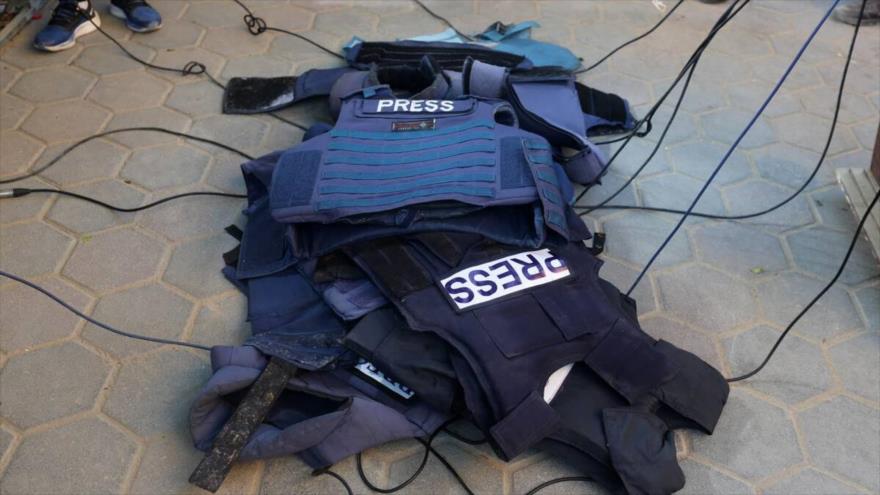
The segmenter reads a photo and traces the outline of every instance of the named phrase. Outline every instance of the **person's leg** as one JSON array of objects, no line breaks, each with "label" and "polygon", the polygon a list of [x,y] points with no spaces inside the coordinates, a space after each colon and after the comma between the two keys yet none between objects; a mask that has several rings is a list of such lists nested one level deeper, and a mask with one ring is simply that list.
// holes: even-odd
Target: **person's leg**
[{"label": "person's leg", "polygon": [[60,0],[48,23],[36,36],[34,40],[34,47],[41,50],[53,52],[67,49],[73,46],[77,38],[97,30],[96,25],[100,27],[100,18],[88,0]]},{"label": "person's leg", "polygon": [[126,26],[133,31],[143,33],[158,30],[162,25],[162,20],[159,12],[143,0],[111,0],[109,10],[111,15],[125,20]]},{"label": "person's leg", "polygon": [[[834,12],[834,18],[839,21],[852,25],[856,25],[863,0],[850,0],[837,7]],[[880,22],[880,0],[867,0],[862,20],[862,25],[872,24]]]}]

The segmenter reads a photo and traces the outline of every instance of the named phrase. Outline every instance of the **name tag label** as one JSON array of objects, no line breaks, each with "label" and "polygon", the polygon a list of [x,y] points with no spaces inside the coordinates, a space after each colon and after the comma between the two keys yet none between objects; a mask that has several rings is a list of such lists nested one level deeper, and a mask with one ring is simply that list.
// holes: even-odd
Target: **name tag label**
[{"label": "name tag label", "polygon": [[388,99],[367,99],[363,101],[363,112],[368,113],[408,113],[412,114],[431,113],[448,113],[469,111],[472,107],[473,101],[468,99],[456,100]]},{"label": "name tag label", "polygon": [[363,359],[359,359],[359,363],[354,367],[363,374],[377,382],[397,395],[405,399],[409,399],[414,396],[414,392],[402,384],[393,380],[380,371],[371,363]]},{"label": "name tag label", "polygon": [[392,122],[392,131],[398,132],[405,131],[434,130],[436,126],[436,119],[425,119],[427,120],[409,121],[398,121]]},{"label": "name tag label", "polygon": [[440,287],[456,310],[463,310],[514,294],[518,292],[569,277],[571,273],[564,260],[551,253],[548,248],[535,251],[522,252],[461,270],[439,281]]}]

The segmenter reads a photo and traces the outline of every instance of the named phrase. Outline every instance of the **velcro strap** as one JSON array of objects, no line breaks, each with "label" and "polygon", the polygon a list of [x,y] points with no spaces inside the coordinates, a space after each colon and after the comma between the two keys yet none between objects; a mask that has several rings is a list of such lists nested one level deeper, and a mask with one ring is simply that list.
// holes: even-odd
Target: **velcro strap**
[{"label": "velcro strap", "polygon": [[377,281],[389,291],[394,298],[401,299],[416,291],[432,285],[432,280],[429,274],[413,256],[409,249],[398,241],[390,240],[384,240],[366,245],[364,249],[354,248],[355,256],[361,260],[378,280]]},{"label": "velcro strap", "polygon": [[543,400],[542,395],[533,391],[529,396],[513,409],[507,416],[490,428],[490,434],[501,451],[501,457],[507,462],[558,430],[561,424],[561,420],[555,410]]},{"label": "velcro strap", "polygon": [[604,155],[598,147],[591,142],[587,141],[586,147],[574,155],[566,159],[563,166],[567,176],[572,182],[584,185],[589,185],[598,183],[605,168],[605,159]]},{"label": "velcro strap", "polygon": [[489,98],[501,98],[506,81],[508,72],[506,68],[488,64],[477,60],[467,59],[464,71],[465,78],[464,81],[464,89],[466,94]]}]

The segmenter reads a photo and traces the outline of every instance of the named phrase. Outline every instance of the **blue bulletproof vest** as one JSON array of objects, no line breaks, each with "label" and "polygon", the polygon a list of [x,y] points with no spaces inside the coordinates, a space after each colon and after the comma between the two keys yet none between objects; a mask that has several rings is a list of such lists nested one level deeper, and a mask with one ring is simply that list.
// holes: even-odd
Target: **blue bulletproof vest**
[{"label": "blue bulletproof vest", "polygon": [[454,100],[401,100],[384,96],[376,98],[351,97],[343,103],[339,119],[333,129],[283,153],[274,167],[269,194],[272,216],[281,223],[330,223],[348,217],[385,212],[410,206],[434,203],[448,203],[484,207],[539,203],[547,227],[567,239],[571,238],[566,217],[570,187],[562,169],[554,162],[549,144],[543,138],[517,128],[515,115],[506,103],[469,98]]},{"label": "blue bulletproof vest", "polygon": [[[498,245],[475,236],[448,234],[443,241],[408,238],[390,239],[351,246],[345,250],[396,306],[413,330],[434,332],[450,344],[461,358],[453,361],[469,411],[487,433],[500,456],[508,460],[556,432],[564,425],[561,417],[543,398],[542,392],[550,374],[571,363],[583,362],[631,405],[652,399],[709,433],[713,429],[727,396],[728,387],[719,373],[695,357],[683,352],[699,364],[696,372],[683,372],[691,363],[668,344],[651,338],[623,313],[619,300],[612,299],[600,283],[597,273],[602,263],[580,243],[565,243],[533,251]],[[693,402],[694,389],[703,392],[698,403]]]},{"label": "blue bulletproof vest", "polygon": [[[293,377],[263,422],[248,440],[239,457],[242,461],[298,454],[311,468],[324,468],[360,451],[394,440],[429,436],[448,418],[427,406],[407,389],[388,380],[372,366],[361,364],[354,368],[329,371],[302,372]],[[267,357],[252,347],[218,347],[211,350],[213,375],[194,401],[190,411],[190,429],[196,448],[208,450],[214,438],[232,414],[243,393],[257,378],[267,363]]]}]

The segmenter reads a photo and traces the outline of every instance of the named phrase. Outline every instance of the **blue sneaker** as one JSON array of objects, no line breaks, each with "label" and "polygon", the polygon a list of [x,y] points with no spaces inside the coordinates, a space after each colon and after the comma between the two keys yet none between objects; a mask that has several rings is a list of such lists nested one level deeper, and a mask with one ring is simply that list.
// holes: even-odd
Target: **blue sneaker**
[{"label": "blue sneaker", "polygon": [[111,0],[109,10],[112,15],[126,21],[126,25],[130,30],[141,33],[149,32],[157,30],[162,26],[162,20],[160,14],[144,0]]},{"label": "blue sneaker", "polygon": [[36,36],[33,44],[35,48],[46,51],[53,52],[64,50],[72,47],[78,37],[95,31],[100,24],[100,18],[88,0],[60,0],[58,5],[55,9],[49,22]]}]

